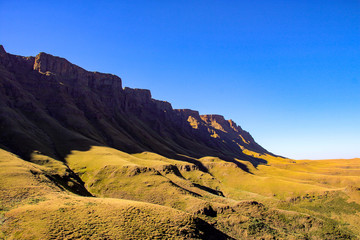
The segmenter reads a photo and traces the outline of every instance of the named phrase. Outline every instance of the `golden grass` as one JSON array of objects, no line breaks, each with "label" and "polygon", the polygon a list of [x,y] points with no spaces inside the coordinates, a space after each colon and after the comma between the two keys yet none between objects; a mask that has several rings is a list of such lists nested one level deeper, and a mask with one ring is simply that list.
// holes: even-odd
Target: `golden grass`
[{"label": "golden grass", "polygon": [[179,239],[198,239],[210,233],[203,233],[203,227],[212,228],[197,218],[184,212],[171,208],[143,202],[125,200],[121,199],[79,197],[59,187],[43,175],[45,170],[35,164],[23,161],[14,155],[0,149],[0,188],[1,194],[0,221],[0,238],[13,239],[133,239],[154,239],[158,238]]},{"label": "golden grass", "polygon": [[11,211],[6,214],[7,219],[6,224],[3,230],[9,239],[76,239],[80,238],[95,239],[150,239],[159,238],[176,239],[181,237],[190,238],[197,238],[195,218],[183,212],[161,206],[132,201],[116,199],[81,198],[72,196],[54,199],[34,205],[27,205]]},{"label": "golden grass", "polygon": [[[88,152],[74,151],[66,158],[66,164],[43,155],[38,152],[32,155],[31,162],[27,162],[8,152],[0,150],[0,198],[1,202],[0,215],[0,238],[13,239],[69,239],[80,238],[103,239],[143,239],[152,238],[195,239],[209,236],[208,228],[221,238],[228,238],[223,233],[237,239],[270,239],[274,237],[282,239],[310,239],[353,238],[360,233],[359,179],[357,172],[360,166],[360,160],[296,161],[262,154],[269,164],[254,167],[248,162],[241,160],[227,162],[215,157],[205,157],[198,159],[209,171],[203,171],[193,164],[165,157],[149,152],[129,154],[107,147],[92,147]],[[81,197],[68,191],[73,184],[78,184],[77,180],[71,177],[69,168],[85,182],[85,188],[96,197]],[[250,173],[238,168],[236,161],[248,167]],[[59,183],[50,177],[57,175],[67,180]],[[212,224],[217,230],[211,227],[208,223]]]}]

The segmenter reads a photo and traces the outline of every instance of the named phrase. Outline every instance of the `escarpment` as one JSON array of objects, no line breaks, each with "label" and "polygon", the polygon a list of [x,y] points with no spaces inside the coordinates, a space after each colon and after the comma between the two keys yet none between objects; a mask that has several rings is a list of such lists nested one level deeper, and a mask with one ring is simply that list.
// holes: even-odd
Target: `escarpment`
[{"label": "escarpment", "polygon": [[62,58],[43,53],[33,57],[25,57],[8,54],[0,44],[0,238],[19,239],[143,239],[147,238],[204,239],[357,239],[359,235],[359,179],[360,160],[296,161],[273,155],[256,143],[252,136],[233,121],[216,114],[201,115],[198,111],[187,109],[173,109],[171,103],[153,99],[150,90],[123,87],[121,78],[111,74],[88,71]]},{"label": "escarpment", "polygon": [[271,154],[256,143],[249,133],[243,130],[231,120],[225,120],[221,115],[200,115],[197,111],[186,109],[173,109],[170,103],[153,99],[149,90],[142,89],[122,88],[122,79],[114,75],[88,71],[71,63],[65,59],[45,53],[40,53],[35,57],[25,57],[8,54],[1,45],[0,54],[0,68],[1,72],[0,93],[0,120],[1,132],[0,144],[23,157],[28,159],[30,153],[35,150],[43,152],[58,159],[62,159],[73,150],[83,150],[88,149],[92,146],[108,146],[131,153],[150,151],[174,158],[184,158],[178,156],[183,155],[192,157],[215,156],[227,159],[237,158],[256,162],[257,160],[243,153],[244,148],[262,154]]}]

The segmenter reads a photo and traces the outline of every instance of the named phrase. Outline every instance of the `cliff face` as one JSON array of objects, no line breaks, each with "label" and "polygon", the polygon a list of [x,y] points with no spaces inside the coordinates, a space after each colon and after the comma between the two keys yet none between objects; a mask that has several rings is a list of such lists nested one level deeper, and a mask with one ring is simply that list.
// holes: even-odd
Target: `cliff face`
[{"label": "cliff face", "polygon": [[132,153],[136,152],[151,151],[170,157],[181,159],[180,155],[185,155],[190,157],[217,156],[229,160],[236,158],[247,160],[257,163],[261,161],[242,153],[245,148],[262,154],[268,152],[254,141],[250,134],[242,129],[231,120],[225,120],[223,116],[217,115],[201,115],[196,111],[185,109],[174,110],[169,102],[152,99],[150,90],[123,88],[120,78],[114,75],[87,71],[71,63],[65,59],[40,52],[36,57],[24,57],[7,54],[1,45],[0,55],[0,146],[21,156],[26,159],[35,150],[39,151],[58,159],[62,159],[72,150],[86,150],[95,145],[100,146],[108,146]]}]

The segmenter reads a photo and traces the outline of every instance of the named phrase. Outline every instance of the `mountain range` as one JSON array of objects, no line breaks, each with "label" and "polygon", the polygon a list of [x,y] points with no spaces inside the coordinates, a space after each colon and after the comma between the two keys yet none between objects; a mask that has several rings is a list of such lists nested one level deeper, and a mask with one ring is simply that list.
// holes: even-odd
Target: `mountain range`
[{"label": "mountain range", "polygon": [[360,160],[296,161],[273,154],[259,145],[248,132],[244,130],[233,121],[216,114],[200,115],[198,111],[187,109],[173,109],[169,102],[153,99],[149,90],[123,87],[121,78],[115,75],[88,71],[64,59],[43,52],[34,57],[26,57],[8,54],[0,44],[0,201],[0,239],[152,239],[156,238],[193,239],[312,239],[358,238],[360,231],[359,219]]}]

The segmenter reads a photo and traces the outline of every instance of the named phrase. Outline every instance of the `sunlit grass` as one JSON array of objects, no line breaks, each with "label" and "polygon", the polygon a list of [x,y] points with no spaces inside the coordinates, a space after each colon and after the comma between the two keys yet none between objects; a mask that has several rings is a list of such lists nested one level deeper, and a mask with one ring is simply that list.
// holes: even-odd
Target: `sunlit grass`
[{"label": "sunlit grass", "polygon": [[[50,238],[59,239],[88,237],[93,239],[110,238],[114,239],[177,238],[200,238],[198,217],[213,225],[219,230],[236,239],[270,238],[299,239],[352,238],[360,233],[359,194],[360,181],[357,175],[360,165],[360,160],[298,161],[263,155],[268,164],[254,166],[249,162],[238,159],[231,162],[209,156],[198,159],[208,171],[201,170],[194,164],[164,157],[154,153],[146,152],[135,154],[129,154],[107,147],[93,147],[88,151],[74,151],[66,158],[66,164],[36,152],[32,155],[31,162],[27,162],[8,152],[0,150],[0,223],[0,237],[8,236],[12,239],[39,239]],[[87,189],[95,197],[82,197],[69,191],[80,183],[70,175],[69,168],[81,178]],[[248,167],[248,173],[237,166],[236,161]]]}]

